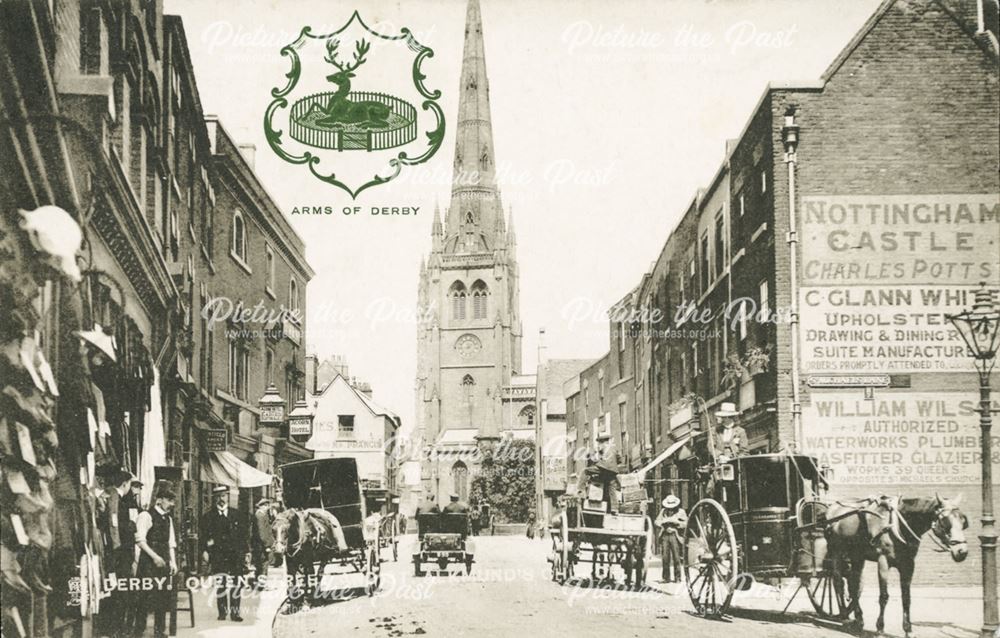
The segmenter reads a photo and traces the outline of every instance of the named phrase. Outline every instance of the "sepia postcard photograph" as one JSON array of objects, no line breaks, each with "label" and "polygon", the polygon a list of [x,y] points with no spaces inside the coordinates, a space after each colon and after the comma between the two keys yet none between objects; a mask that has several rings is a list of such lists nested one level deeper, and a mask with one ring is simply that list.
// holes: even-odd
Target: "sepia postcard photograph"
[{"label": "sepia postcard photograph", "polygon": [[402,637],[1000,638],[994,462],[1000,455],[1000,3],[988,0],[0,0],[0,634],[5,638],[219,638]]}]

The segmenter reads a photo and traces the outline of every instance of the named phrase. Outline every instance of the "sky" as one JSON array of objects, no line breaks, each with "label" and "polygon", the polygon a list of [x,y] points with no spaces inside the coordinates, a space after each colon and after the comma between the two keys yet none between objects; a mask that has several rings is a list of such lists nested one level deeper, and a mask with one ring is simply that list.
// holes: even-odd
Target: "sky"
[{"label": "sky", "polygon": [[[630,291],[650,267],[698,188],[706,186],[722,163],[726,139],[738,137],[769,81],[816,80],[876,8],[879,0],[481,0],[496,161],[504,206],[512,209],[517,232],[525,372],[534,373],[540,327],[549,358],[599,358],[608,348],[607,308]],[[238,142],[256,144],[255,167],[261,181],[286,215],[295,206],[362,206],[362,214],[288,217],[305,243],[307,259],[317,274],[307,287],[307,348],[322,359],[335,354],[346,356],[352,374],[372,383],[376,400],[402,416],[405,431],[413,425],[416,354],[415,310],[420,259],[429,253],[434,203],[449,204],[455,128],[447,127],[443,146],[423,169],[362,193],[357,200],[276,157],[266,143],[261,122],[273,88],[284,86],[289,64],[278,52],[308,24],[321,34],[341,27],[356,8],[366,21],[386,31],[407,27],[435,54],[422,65],[430,88],[442,90],[441,105],[450,123],[456,116],[466,8],[464,0],[363,1],[165,0],[165,12],[182,16],[204,111],[216,115]],[[370,207],[420,207],[415,216],[370,216]]]}]

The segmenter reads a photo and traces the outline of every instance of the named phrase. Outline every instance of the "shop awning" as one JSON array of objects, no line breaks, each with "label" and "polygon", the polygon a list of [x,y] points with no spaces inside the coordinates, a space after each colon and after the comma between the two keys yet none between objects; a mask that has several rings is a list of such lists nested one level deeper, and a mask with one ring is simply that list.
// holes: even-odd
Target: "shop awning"
[{"label": "shop awning", "polygon": [[675,442],[637,472],[640,474],[645,474],[669,458],[682,448],[691,438],[689,435]]},{"label": "shop awning", "polygon": [[202,480],[209,482],[239,488],[249,488],[270,486],[274,480],[272,475],[261,471],[244,462],[230,452],[226,451],[209,452],[208,463],[202,466]]}]

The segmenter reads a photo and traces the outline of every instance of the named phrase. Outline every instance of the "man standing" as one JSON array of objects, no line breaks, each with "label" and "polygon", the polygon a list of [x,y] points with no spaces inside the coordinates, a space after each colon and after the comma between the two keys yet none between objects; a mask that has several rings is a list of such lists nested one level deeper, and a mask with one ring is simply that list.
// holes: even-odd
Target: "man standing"
[{"label": "man standing", "polygon": [[[128,497],[132,476],[128,471],[120,470],[112,476],[110,485],[105,489],[106,501],[106,555],[109,559],[110,570],[114,572],[117,578],[129,577],[133,576],[132,568],[135,539],[135,528],[128,516]],[[102,609],[102,614],[108,622],[104,625],[112,635],[121,633],[125,626],[126,611],[130,604],[128,591],[115,589],[106,603],[106,610]]]},{"label": "man standing", "polygon": [[165,481],[156,486],[154,493],[154,505],[149,509],[140,513],[136,523],[136,531],[133,570],[140,579],[140,590],[137,596],[137,613],[134,631],[137,638],[144,633],[148,613],[152,611],[154,615],[154,638],[166,637],[166,615],[170,607],[173,590],[172,576],[177,572],[175,552],[176,540],[173,519],[170,513],[175,503],[175,494],[172,486]]},{"label": "man standing", "polygon": [[255,571],[256,589],[260,590],[264,589],[269,553],[274,541],[272,530],[273,521],[270,503],[265,497],[257,501],[257,508],[254,514],[254,527],[252,539],[252,555]]},{"label": "man standing", "polygon": [[201,524],[201,536],[202,560],[210,565],[210,569],[216,580],[216,598],[219,620],[225,620],[228,612],[230,620],[237,622],[243,622],[240,613],[240,584],[239,579],[243,576],[247,542],[247,535],[245,527],[240,520],[238,513],[229,510],[229,487],[219,486],[212,490],[214,506],[203,518]]},{"label": "man standing", "polygon": [[682,537],[687,521],[686,511],[680,506],[680,501],[678,497],[671,494],[662,500],[662,508],[654,524],[659,530],[659,536],[662,548],[662,582],[679,582],[681,578],[681,568]]}]

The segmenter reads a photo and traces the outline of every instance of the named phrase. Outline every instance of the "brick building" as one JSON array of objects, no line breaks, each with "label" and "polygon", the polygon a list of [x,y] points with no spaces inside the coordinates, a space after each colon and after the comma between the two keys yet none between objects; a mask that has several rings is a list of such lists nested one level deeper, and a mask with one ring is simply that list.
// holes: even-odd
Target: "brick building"
[{"label": "brick building", "polygon": [[[723,162],[706,189],[699,191],[666,242],[656,261],[623,303],[637,312],[612,315],[609,358],[632,363],[636,435],[657,454],[687,440],[646,482],[657,502],[668,490],[679,494],[690,507],[692,467],[704,461],[705,433],[720,402],[736,402],[754,454],[795,449],[809,452],[834,469],[834,494],[849,496],[876,493],[963,496],[962,506],[974,522],[980,513],[976,379],[971,362],[943,315],[971,306],[971,292],[981,282],[1000,287],[1000,206],[996,2],[982,2],[981,23],[976,3],[945,0],[886,0],[816,82],[768,85],[739,137],[727,143]],[[978,551],[960,569],[927,549],[916,575],[917,582],[972,583],[978,581]],[[567,415],[582,429],[592,417],[584,391],[596,375],[585,373],[567,387]],[[797,135],[796,153],[786,154],[787,135]],[[576,446],[587,448],[588,438],[578,432]]]}]

